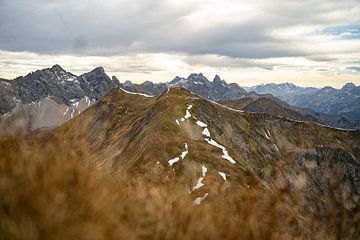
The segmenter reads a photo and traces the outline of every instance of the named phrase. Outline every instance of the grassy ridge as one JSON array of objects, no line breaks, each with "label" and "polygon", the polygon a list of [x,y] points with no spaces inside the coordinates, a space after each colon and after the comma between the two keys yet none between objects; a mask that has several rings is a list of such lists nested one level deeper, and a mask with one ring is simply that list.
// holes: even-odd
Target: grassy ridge
[{"label": "grassy ridge", "polygon": [[313,209],[325,208],[328,214],[325,221],[314,214],[299,195],[284,188],[271,191],[265,190],[260,186],[255,186],[251,189],[245,189],[233,184],[229,181],[223,184],[215,184],[211,187],[216,189],[217,194],[210,195],[201,205],[195,205],[180,177],[167,179],[163,184],[152,183],[140,176],[130,176],[126,174],[114,175],[96,164],[83,158],[81,144],[69,147],[60,142],[39,146],[26,144],[22,136],[10,136],[1,138],[0,145],[0,239],[352,239],[359,235],[359,212],[345,213],[335,198],[325,202],[311,202]]}]

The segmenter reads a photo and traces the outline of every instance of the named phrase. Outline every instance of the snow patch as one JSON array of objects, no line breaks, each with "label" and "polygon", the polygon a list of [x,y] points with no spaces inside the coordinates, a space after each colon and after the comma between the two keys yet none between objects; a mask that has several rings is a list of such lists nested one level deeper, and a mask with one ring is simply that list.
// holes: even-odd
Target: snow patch
[{"label": "snow patch", "polygon": [[198,197],[194,200],[194,204],[198,205],[202,203],[201,202],[208,196],[208,193],[205,193],[204,196],[200,197]]},{"label": "snow patch", "polygon": [[[71,82],[77,79],[74,77],[68,77],[66,78],[65,79],[65,80]],[[77,81],[76,80],[76,82],[77,82]]]},{"label": "snow patch", "polygon": [[70,116],[72,119],[74,117],[75,109],[76,108],[73,108],[71,113]]},{"label": "snow patch", "polygon": [[180,158],[178,157],[176,157],[168,161],[169,165],[171,166],[180,160]]},{"label": "snow patch", "polygon": [[225,182],[227,179],[226,174],[223,172],[218,172],[218,173],[224,180]]},{"label": "snow patch", "polygon": [[185,158],[185,157],[188,153],[188,146],[186,142],[185,144],[185,148],[186,150],[182,152],[180,156],[182,160],[183,159]]},{"label": "snow patch", "polygon": [[90,106],[91,105],[91,101],[89,97],[87,96],[85,96],[85,101],[87,106]]},{"label": "snow patch", "polygon": [[183,151],[179,157],[176,157],[170,160],[168,160],[169,165],[171,166],[177,162],[181,160],[179,159],[184,159],[188,153],[188,146],[186,142],[185,144],[185,151]]},{"label": "snow patch", "polygon": [[196,123],[198,126],[204,128],[202,132],[202,134],[208,137],[210,137],[210,133],[207,127],[208,125],[203,122],[199,120],[197,120]]},{"label": "snow patch", "polygon": [[202,174],[204,178],[207,172],[207,168],[203,165],[202,166]]},{"label": "snow patch", "polygon": [[273,144],[273,145],[278,152],[279,150],[276,144]]},{"label": "snow patch", "polygon": [[205,185],[202,183],[202,181],[204,178],[205,177],[200,177],[197,182],[196,184],[192,189],[192,191],[196,190],[202,187],[203,186]]},{"label": "snow patch", "polygon": [[177,118],[176,121],[177,125],[181,125],[180,124]]},{"label": "snow patch", "polygon": [[69,107],[67,107],[67,108],[63,114],[63,116],[65,116],[69,110]]},{"label": "snow patch", "polygon": [[210,133],[208,129],[209,128],[205,128],[202,132],[202,134],[210,138]]},{"label": "snow patch", "polygon": [[210,138],[205,138],[205,139],[209,144],[221,149],[222,149],[223,153],[222,158],[223,158],[229,161],[230,163],[235,164],[236,162],[228,153],[227,149],[223,146],[219,144],[214,140]]},{"label": "snow patch", "polygon": [[264,133],[265,137],[269,140],[271,140],[269,135],[265,132]]},{"label": "snow patch", "polygon": [[206,126],[208,125],[203,122],[199,120],[195,122],[197,123],[196,124],[201,127],[208,127]]},{"label": "snow patch", "polygon": [[207,172],[207,168],[203,165],[202,166],[202,177],[199,178],[195,186],[193,187],[191,192],[190,193],[193,191],[194,191],[202,187],[203,186],[205,185],[202,182],[205,177]]},{"label": "snow patch", "polygon": [[187,108],[186,113],[184,117],[186,119],[190,118],[191,116],[191,114]]},{"label": "snow patch", "polygon": [[76,109],[78,106],[80,101],[76,102],[71,105],[74,106]]},{"label": "snow patch", "polygon": [[184,118],[187,119],[191,117],[192,116],[190,112],[189,111],[192,107],[191,103],[190,105],[187,105],[186,113],[185,114]]},{"label": "snow patch", "polygon": [[129,94],[136,95],[138,95],[150,98],[153,97],[154,97],[154,96],[141,93],[137,93],[128,91],[122,88],[120,88],[121,90]]}]

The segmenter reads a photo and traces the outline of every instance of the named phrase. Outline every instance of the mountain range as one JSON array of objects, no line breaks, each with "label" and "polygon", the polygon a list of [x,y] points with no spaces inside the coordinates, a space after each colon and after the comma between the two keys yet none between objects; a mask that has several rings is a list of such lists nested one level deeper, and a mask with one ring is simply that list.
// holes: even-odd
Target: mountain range
[{"label": "mountain range", "polygon": [[356,191],[360,191],[360,182],[356,181],[355,175],[360,173],[360,165],[356,160],[360,153],[359,131],[349,131],[339,130],[309,122],[300,122],[274,116],[264,113],[249,113],[232,109],[194,94],[182,88],[172,88],[158,96],[149,96],[131,93],[116,87],[82,113],[58,127],[41,132],[37,135],[39,141],[46,138],[48,142],[52,134],[71,145],[71,140],[84,143],[88,151],[84,151],[87,159],[99,162],[110,170],[127,169],[134,170],[151,174],[156,170],[160,175],[169,174],[173,171],[192,171],[192,175],[197,176],[202,164],[206,165],[210,174],[215,174],[223,172],[232,179],[241,178],[239,174],[248,174],[254,171],[260,176],[262,171],[274,158],[286,162],[295,162],[303,167],[306,161],[315,161],[320,168],[323,161],[333,164],[340,159],[336,157],[341,155],[343,167],[343,175],[345,179],[349,179]]},{"label": "mountain range", "polygon": [[119,87],[119,82],[111,79],[106,75],[104,69],[100,67],[96,68],[90,72],[78,76],[66,71],[58,65],[54,65],[53,67],[35,71],[30,73],[25,76],[18,77],[12,80],[0,80],[0,113],[5,114],[5,118],[9,121],[12,121],[12,116],[16,116],[17,119],[19,115],[31,122],[31,128],[48,127],[56,126],[73,117],[88,107],[94,102],[115,87]]},{"label": "mountain range", "polygon": [[301,121],[308,121],[315,122],[326,125],[339,128],[346,129],[360,129],[360,121],[356,120],[348,119],[342,116],[316,112],[308,108],[301,108],[290,105],[284,102],[270,94],[258,94],[254,92],[251,92],[240,98],[235,100],[220,101],[218,102],[222,104],[230,107],[236,109],[242,110],[248,112],[262,112],[277,116],[285,117],[286,118]]},{"label": "mountain range", "polygon": [[[11,122],[14,116],[20,116],[30,122],[32,129],[57,126],[80,113],[112,89],[119,87],[130,92],[142,93],[149,95],[159,95],[168,88],[181,87],[208,99],[221,102],[228,101],[227,104],[237,109],[241,109],[245,111],[265,112],[302,121],[313,121],[335,127],[349,129],[359,128],[360,117],[359,92],[360,88],[351,83],[347,84],[341,89],[335,89],[328,87],[322,89],[312,88],[302,88],[290,83],[261,85],[245,89],[234,83],[228,84],[217,75],[210,81],[202,74],[191,74],[186,78],[178,76],[166,83],[155,83],[148,81],[141,84],[136,84],[129,81],[121,82],[115,77],[110,78],[100,66],[91,71],[78,76],[68,72],[58,65],[52,67],[36,71],[12,80],[0,79],[0,112],[6,120]],[[249,103],[248,107],[242,106],[245,102]],[[250,104],[251,99],[255,101]]]},{"label": "mountain range", "polygon": [[[171,82],[159,84],[148,82],[142,84],[120,83],[115,77],[109,78],[101,67],[79,76],[68,73],[57,65],[13,80],[1,80],[8,95],[3,95],[12,113],[6,115],[0,125],[1,175],[7,191],[3,198],[2,216],[10,216],[16,226],[17,219],[29,219],[25,223],[33,223],[35,219],[50,219],[61,209],[69,204],[70,218],[61,218],[65,226],[70,220],[76,230],[83,224],[90,229],[102,222],[113,229],[119,226],[115,220],[120,219],[128,223],[131,216],[135,216],[135,223],[143,229],[160,220],[147,212],[154,207],[152,200],[163,210],[160,219],[166,222],[171,221],[174,208],[181,213],[187,205],[193,211],[203,206],[208,214],[216,205],[225,212],[220,221],[230,218],[229,222],[235,221],[234,228],[239,229],[238,219],[243,218],[247,221],[259,221],[251,216],[252,208],[260,208],[261,224],[257,227],[270,226],[268,231],[280,232],[283,239],[308,239],[321,230],[320,240],[340,235],[350,239],[358,235],[360,182],[360,130],[349,130],[334,128],[320,124],[329,115],[316,113],[311,110],[294,107],[269,94],[246,93],[239,86],[228,84],[217,76],[211,83],[201,74],[192,74],[187,78],[176,78]],[[17,133],[16,120],[21,111],[32,111],[32,115],[39,120],[36,131],[27,131],[22,135],[8,137],[6,130]],[[83,195],[81,189],[86,187],[88,182],[97,181],[97,176],[108,176],[116,188],[105,188],[100,184],[93,185],[87,190],[95,195]],[[112,212],[121,201],[113,201],[119,193],[128,204],[114,214],[103,211],[110,206]],[[90,219],[88,202],[93,199],[98,221],[91,225],[86,225]],[[118,180],[125,175],[132,179],[144,179],[136,183],[144,188],[132,188],[129,180]],[[40,127],[42,121],[47,122],[50,115],[61,118],[52,121],[53,126],[48,128]],[[179,231],[178,226],[190,220],[185,217],[171,227]],[[175,201],[168,204],[158,199],[174,197]],[[132,203],[137,207],[136,211],[125,214]],[[143,194],[150,191],[139,200],[132,198],[133,194]],[[194,225],[208,216],[204,214],[197,217]],[[159,186],[169,189],[165,194],[157,191]],[[14,194],[14,186],[27,186]],[[187,200],[186,205],[179,205],[179,197]],[[264,196],[270,196],[270,202],[265,204],[262,200]],[[78,207],[83,205],[84,214],[78,215]],[[164,231],[153,228],[150,234]],[[242,214],[237,218],[232,217],[235,212]],[[41,205],[50,204],[43,212]],[[68,90],[68,81],[75,90]],[[17,112],[18,106],[28,106]],[[203,84],[205,91],[196,86]],[[79,168],[72,165],[75,161],[79,164]],[[247,201],[254,204],[243,206]],[[219,212],[213,211],[216,219]],[[70,110],[70,118],[65,119]],[[72,198],[79,200],[73,204]],[[104,236],[110,236],[106,230]],[[130,190],[122,192],[125,187]],[[226,98],[219,98],[223,94]]]},{"label": "mountain range", "polygon": [[150,181],[158,184],[173,178],[185,178],[184,183],[188,188],[189,197],[197,204],[216,195],[216,188],[211,187],[220,184],[224,184],[228,181],[243,189],[250,189],[258,183],[264,188],[270,190],[276,188],[289,188],[302,195],[305,205],[312,204],[320,197],[331,195],[332,188],[326,176],[331,176],[339,188],[347,191],[343,199],[346,203],[350,212],[356,209],[356,197],[360,192],[360,182],[358,177],[360,173],[360,138],[359,131],[349,131],[336,129],[309,122],[299,122],[263,113],[249,113],[227,107],[192,93],[182,88],[172,88],[157,96],[149,96],[130,93],[116,87],[83,112],[57,128],[40,131],[31,136],[31,141],[40,144],[54,144],[63,143],[69,146],[81,145],[81,158],[95,162],[114,174],[120,174],[124,171],[143,176]]},{"label": "mountain range", "polygon": [[290,83],[284,83],[282,84],[268,84],[245,88],[248,91],[254,91],[259,94],[265,94],[269,93],[291,105],[303,108],[309,108],[317,112],[343,116],[349,119],[360,119],[360,87],[352,83],[347,83],[340,89],[336,89],[332,87],[325,87],[320,89],[316,88],[308,87],[305,88],[296,86]]}]

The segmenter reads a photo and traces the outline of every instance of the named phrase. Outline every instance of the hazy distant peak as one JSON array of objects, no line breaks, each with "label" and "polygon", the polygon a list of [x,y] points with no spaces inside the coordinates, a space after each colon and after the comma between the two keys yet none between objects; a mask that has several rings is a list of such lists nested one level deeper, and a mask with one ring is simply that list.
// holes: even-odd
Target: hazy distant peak
[{"label": "hazy distant peak", "polygon": [[347,83],[340,89],[345,90],[351,90],[357,87],[356,86],[355,84],[351,82],[352,83]]}]

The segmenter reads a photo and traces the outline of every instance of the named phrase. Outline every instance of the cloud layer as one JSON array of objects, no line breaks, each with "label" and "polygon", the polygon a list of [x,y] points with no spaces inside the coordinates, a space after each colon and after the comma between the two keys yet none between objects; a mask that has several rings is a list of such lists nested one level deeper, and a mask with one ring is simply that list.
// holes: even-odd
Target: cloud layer
[{"label": "cloud layer", "polygon": [[[18,70],[25,69],[19,62],[25,63],[30,53],[33,62],[27,64],[36,65],[36,58],[42,63],[54,64],[51,58],[78,59],[74,62],[93,60],[92,64],[105,63],[104,67],[115,73],[130,73],[145,74],[145,78],[161,74],[164,78],[170,73],[181,73],[185,71],[201,69],[209,72],[221,70],[231,77],[230,81],[240,81],[242,77],[235,77],[237,73],[252,72],[261,74],[265,69],[272,76],[285,72],[292,73],[284,80],[291,81],[295,74],[319,74],[325,77],[339,75],[350,77],[349,81],[359,82],[360,36],[360,2],[356,0],[303,0],[299,1],[277,0],[272,1],[260,0],[225,0],[221,1],[205,0],[178,1],[174,0],[109,0],[105,1],[91,0],[0,0],[0,76],[12,71],[11,66],[17,66]],[[71,69],[76,70],[77,66],[65,62]],[[115,67],[112,61],[123,65]],[[14,59],[13,53],[17,53],[18,58]],[[329,78],[329,85],[333,84]]]}]

